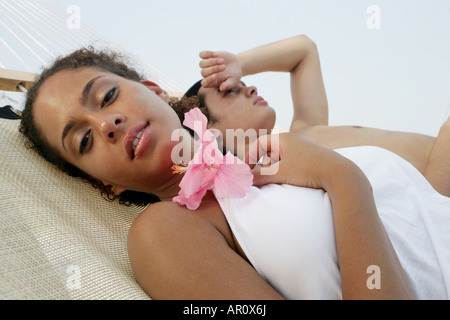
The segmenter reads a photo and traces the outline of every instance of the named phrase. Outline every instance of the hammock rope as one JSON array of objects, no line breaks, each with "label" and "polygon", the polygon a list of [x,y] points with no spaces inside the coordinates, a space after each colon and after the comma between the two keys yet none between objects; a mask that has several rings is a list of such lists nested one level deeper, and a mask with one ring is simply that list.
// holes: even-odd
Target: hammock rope
[{"label": "hammock rope", "polygon": [[160,71],[144,62],[123,48],[114,43],[82,22],[72,28],[68,23],[73,17],[71,13],[67,12],[48,0],[0,0],[0,68],[38,73],[58,56],[64,55],[82,47],[92,46],[99,49],[106,48],[123,53],[132,61],[134,67],[142,72],[145,77],[160,84],[167,91],[180,93],[186,91],[183,87]]}]

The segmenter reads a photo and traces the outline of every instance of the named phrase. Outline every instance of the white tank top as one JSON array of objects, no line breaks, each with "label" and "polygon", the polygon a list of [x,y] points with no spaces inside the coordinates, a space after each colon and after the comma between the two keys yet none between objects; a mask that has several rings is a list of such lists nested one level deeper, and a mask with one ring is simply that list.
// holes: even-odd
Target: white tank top
[{"label": "white tank top", "polygon": [[[230,226],[237,240],[255,269],[264,278],[281,294],[288,299],[342,299],[341,285],[334,233],[331,202],[325,191],[284,185],[273,184],[258,188],[252,187],[244,199],[218,199]],[[356,163],[363,171],[371,182],[378,211],[385,228],[391,240],[417,299],[448,299],[450,284],[450,199],[437,193],[428,182],[412,165],[389,151],[375,147],[356,147],[335,150]]]}]

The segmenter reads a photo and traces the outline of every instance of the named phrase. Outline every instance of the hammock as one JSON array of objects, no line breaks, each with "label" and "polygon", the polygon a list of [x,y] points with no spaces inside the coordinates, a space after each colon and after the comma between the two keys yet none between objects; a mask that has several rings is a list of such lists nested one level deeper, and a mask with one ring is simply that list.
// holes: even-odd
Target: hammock
[{"label": "hammock", "polygon": [[[0,120],[0,202],[0,299],[150,299],[134,279],[127,253],[126,240],[129,227],[142,208],[124,206],[106,200],[90,186],[60,172],[39,157],[34,151],[27,148],[24,139],[18,132],[19,121],[8,116]],[[13,106],[1,110],[20,110],[21,92],[26,91],[33,82],[37,73],[54,58],[83,46],[107,47],[121,52],[125,52],[82,23],[79,29],[68,29],[67,22],[71,16],[45,0],[0,0],[0,89],[1,107],[6,104]],[[181,86],[154,68],[147,65],[138,59],[134,59],[136,69],[174,95],[185,90]]]},{"label": "hammock", "polygon": [[[147,64],[139,58],[133,55],[95,31],[81,21],[76,21],[76,6],[71,12],[70,7],[66,13],[47,0],[0,0],[0,69],[16,70],[36,74],[58,56],[66,54],[82,47],[91,46],[98,48],[108,48],[121,53],[130,58],[132,65],[148,79],[157,83],[173,96],[179,96],[186,89],[157,69]],[[17,96],[3,93],[2,97],[17,97]],[[2,86],[0,81],[0,90],[12,91]]]}]

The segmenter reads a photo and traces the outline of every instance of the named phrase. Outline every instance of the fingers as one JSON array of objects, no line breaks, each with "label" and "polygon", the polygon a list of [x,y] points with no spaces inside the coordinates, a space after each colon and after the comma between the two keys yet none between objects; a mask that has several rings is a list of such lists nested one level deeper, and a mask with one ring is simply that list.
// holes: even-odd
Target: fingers
[{"label": "fingers", "polygon": [[202,86],[206,88],[219,86],[217,74],[225,70],[225,62],[223,58],[218,58],[218,53],[211,51],[203,51],[199,54],[202,59],[199,64],[201,70],[201,74],[204,79],[202,82]]},{"label": "fingers", "polygon": [[262,156],[266,154],[266,151],[262,150],[260,146],[260,144],[265,145],[262,141],[263,139],[267,141],[267,136],[261,136],[254,142],[250,145],[248,152],[245,156],[244,161],[246,164],[250,166],[250,168],[254,168],[255,166],[259,161]]},{"label": "fingers", "polygon": [[225,65],[215,65],[210,67],[204,68],[202,68],[201,73],[202,77],[205,78],[206,78],[214,74],[216,74],[225,70]]},{"label": "fingers", "polygon": [[219,56],[218,55],[216,52],[208,50],[204,50],[199,53],[200,58],[203,59],[215,58]]},{"label": "fingers", "polygon": [[253,175],[253,185],[256,186],[260,186],[272,183],[277,183],[275,180],[276,176],[272,175],[266,175],[261,173],[261,168],[260,166],[256,166],[252,171]]},{"label": "fingers", "polygon": [[218,81],[217,74],[215,74],[208,76],[209,77],[203,79],[201,83],[202,87],[207,88],[213,87],[217,87],[218,83],[217,83]]},{"label": "fingers", "polygon": [[249,148],[249,150],[244,160],[252,169],[265,155],[273,163],[280,161],[280,152],[279,139],[280,135],[276,135],[272,134],[273,135],[264,135],[259,137],[256,142],[254,142]]},{"label": "fingers", "polygon": [[205,88],[214,88],[219,87],[219,92],[223,92],[236,87],[239,82],[238,80],[233,78],[229,78],[224,81],[221,83],[219,83],[219,77],[218,73],[213,73],[202,80],[202,86]]},{"label": "fingers", "polygon": [[222,58],[207,58],[209,59],[205,59],[201,60],[199,64],[201,68],[206,68],[218,65],[223,65],[225,62],[226,61]]},{"label": "fingers", "polygon": [[253,186],[259,186],[272,183],[284,184],[287,182],[286,177],[286,173],[280,172],[280,162],[276,162],[278,163],[267,165],[259,165],[252,169],[253,177]]},{"label": "fingers", "polygon": [[203,51],[198,55],[200,56],[202,60],[200,61],[199,65],[202,70],[202,76],[206,78],[212,74],[223,71],[224,69],[225,60],[223,58],[219,58],[217,53],[212,51]]},{"label": "fingers", "polygon": [[239,82],[238,79],[233,78],[229,78],[220,84],[219,91],[223,92],[236,87]]}]

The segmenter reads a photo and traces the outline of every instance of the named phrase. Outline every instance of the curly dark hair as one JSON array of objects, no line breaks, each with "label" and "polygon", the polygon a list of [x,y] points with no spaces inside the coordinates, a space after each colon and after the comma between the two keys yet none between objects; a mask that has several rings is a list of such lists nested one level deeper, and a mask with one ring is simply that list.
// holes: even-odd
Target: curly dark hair
[{"label": "curly dark hair", "polygon": [[[180,100],[169,103],[171,107],[175,110],[182,124],[185,118],[185,114],[189,111],[194,108],[199,108],[201,112],[205,115],[209,124],[212,124],[218,121],[211,113],[208,107],[205,102],[205,98],[203,94],[199,94],[199,90],[201,87],[201,80],[199,80],[188,90]],[[191,136],[194,136],[194,131],[184,126],[182,126],[190,132]]]},{"label": "curly dark hair", "polygon": [[34,122],[33,111],[33,106],[43,83],[50,77],[56,73],[65,70],[73,70],[84,67],[92,67],[115,74],[130,80],[139,81],[144,78],[136,70],[130,67],[125,63],[126,57],[118,53],[105,50],[98,50],[92,47],[88,47],[77,50],[66,56],[60,57],[54,61],[52,65],[44,70],[27,93],[24,109],[22,113],[21,122],[19,129],[22,134],[31,142],[30,147],[36,150],[42,157],[62,171],[73,177],[82,179],[101,191],[105,198],[112,201],[117,199],[121,204],[142,206],[161,201],[156,195],[141,192],[131,191],[125,191],[119,196],[114,195],[110,187],[105,186],[101,181],[89,175],[75,166],[65,161],[57,151],[52,148],[44,138]]}]

